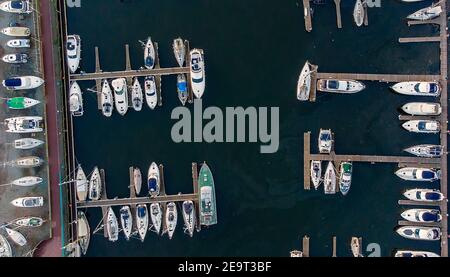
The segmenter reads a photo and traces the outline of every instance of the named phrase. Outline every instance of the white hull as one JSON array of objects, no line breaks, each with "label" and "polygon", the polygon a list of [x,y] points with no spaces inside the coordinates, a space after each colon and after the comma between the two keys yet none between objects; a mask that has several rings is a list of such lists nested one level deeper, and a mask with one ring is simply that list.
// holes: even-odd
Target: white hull
[{"label": "white hull", "polygon": [[317,81],[317,90],[324,92],[328,92],[342,94],[351,94],[359,92],[365,89],[365,85],[358,81],[341,79],[343,80],[327,79],[322,79]]},{"label": "white hull", "polygon": [[402,110],[406,113],[413,115],[440,115],[442,111],[441,105],[438,103],[415,102],[414,102],[406,104],[402,106]]},{"label": "white hull", "polygon": [[409,209],[404,211],[401,215],[401,217],[408,221],[413,222],[440,222],[442,219],[442,217],[439,211],[440,210],[426,209]]},{"label": "white hull", "polygon": [[79,201],[86,201],[89,189],[88,186],[88,182],[85,174],[81,166],[79,166],[77,170],[76,176],[76,180],[75,182],[77,197]]},{"label": "white hull", "polygon": [[134,186],[136,194],[137,195],[139,195],[141,191],[142,185],[142,176],[141,172],[139,168],[134,168],[133,173],[133,178]]},{"label": "white hull", "polygon": [[28,177],[23,177],[15,180],[12,182],[10,183],[16,186],[28,187],[37,185],[41,183],[42,183],[43,179],[40,177],[30,176],[26,176]]},{"label": "white hull", "polygon": [[8,27],[1,29],[1,31],[0,32],[4,34],[5,35],[15,37],[29,37],[30,35],[30,29],[26,27]]},{"label": "white hull", "polygon": [[157,98],[156,84],[154,76],[150,76],[145,78],[145,96],[147,104],[149,107],[149,108],[153,110],[156,107],[158,99]]},{"label": "white hull", "polygon": [[13,64],[24,64],[28,62],[28,55],[26,54],[7,54],[2,57],[2,61],[6,63]]},{"label": "white hull", "polygon": [[439,191],[438,190],[426,189],[410,189],[412,190],[407,190],[403,195],[410,200],[424,202],[436,202],[441,201],[444,199],[444,195]]},{"label": "white hull", "polygon": [[7,231],[8,235],[11,239],[13,241],[18,245],[21,246],[25,246],[27,243],[27,241],[25,237],[19,232],[15,230],[5,227],[3,228]]},{"label": "white hull", "polygon": [[85,256],[86,254],[89,246],[90,240],[90,230],[89,223],[85,215],[82,211],[78,211],[77,218],[77,230],[78,244],[80,245],[81,251]]},{"label": "white hull", "polygon": [[119,231],[118,227],[118,223],[116,215],[115,216],[114,212],[110,206],[107,216],[107,221],[106,225],[108,237],[109,241],[114,242],[118,240],[118,231]]},{"label": "white hull", "polygon": [[14,200],[10,202],[13,206],[26,208],[41,207],[43,206],[44,202],[43,197],[24,197],[15,199]]},{"label": "white hull", "polygon": [[194,203],[191,201],[184,201],[182,205],[182,210],[183,218],[186,230],[190,236],[191,237],[193,236],[195,225],[196,224],[195,209]]},{"label": "white hull", "polygon": [[427,181],[431,182],[440,179],[440,171],[437,171],[432,169],[424,168],[406,167],[398,170],[394,173],[400,178],[409,181]]},{"label": "white hull", "polygon": [[69,100],[70,104],[70,110],[73,116],[82,116],[84,112],[83,105],[83,99],[81,90],[77,82],[73,82],[70,88],[70,96]]},{"label": "white hull", "polygon": [[26,217],[24,218],[16,219],[15,224],[21,227],[27,227],[31,228],[36,227],[41,227],[44,222],[45,221],[41,218],[37,217]]},{"label": "white hull", "polygon": [[3,257],[12,257],[12,250],[10,245],[6,238],[2,235],[0,233],[0,258]]},{"label": "white hull", "polygon": [[332,162],[330,161],[327,166],[327,168],[325,172],[324,181],[324,190],[325,194],[335,194],[336,192],[336,173]]},{"label": "white hull", "polygon": [[90,179],[89,184],[89,198],[92,200],[99,200],[101,196],[102,190],[102,183],[100,173],[98,168],[96,167],[95,167]]},{"label": "white hull", "polygon": [[69,69],[71,73],[75,73],[79,67],[79,65],[81,57],[81,40],[79,36],[77,35],[68,35],[67,38],[66,50],[67,52],[67,61]]},{"label": "white hull", "polygon": [[44,143],[43,141],[31,138],[24,138],[22,139],[18,139],[14,141],[14,145],[15,149],[19,149],[24,150],[32,149],[39,146],[43,145]]},{"label": "white hull", "polygon": [[41,158],[34,156],[29,156],[27,157],[19,158],[13,161],[12,164],[13,166],[21,168],[30,168],[37,167],[41,165],[42,165],[43,161]]},{"label": "white hull", "polygon": [[120,210],[120,220],[122,228],[122,230],[126,238],[128,241],[132,233],[132,226],[133,226],[131,210],[129,206],[123,206]]},{"label": "white hull", "polygon": [[154,46],[152,41],[150,37],[149,37],[145,46],[144,53],[144,64],[147,69],[153,69],[155,65],[155,59],[156,55]]},{"label": "white hull", "polygon": [[351,250],[354,258],[355,257],[360,257],[361,255],[361,247],[359,238],[355,237],[352,237],[351,242]]},{"label": "white hull", "polygon": [[191,86],[194,96],[199,99],[203,96],[205,89],[205,65],[204,60],[203,51],[199,49],[193,49],[190,53],[190,66]]},{"label": "white hull", "polygon": [[433,19],[437,17],[442,13],[442,9],[440,5],[436,6],[432,6],[421,9],[412,14],[406,17],[409,19],[413,20],[417,20],[422,21],[429,20]]},{"label": "white hull", "polygon": [[311,178],[315,189],[317,190],[319,186],[322,179],[321,177],[322,175],[321,161],[311,161],[311,171],[310,169],[311,174]]},{"label": "white hull", "polygon": [[358,27],[362,26],[364,22],[364,16],[365,18],[364,12],[364,8],[361,0],[357,0],[354,8],[353,15],[355,23]]},{"label": "white hull", "polygon": [[2,83],[5,88],[9,90],[23,90],[34,89],[40,87],[44,82],[45,81],[41,78],[33,76],[21,76],[23,77],[10,78],[12,79],[4,80]]},{"label": "white hull", "polygon": [[177,222],[177,211],[176,204],[173,202],[171,202],[167,204],[166,215],[165,219],[166,221],[167,232],[170,240],[171,239],[172,239],[174,232],[176,228]]},{"label": "white hull", "polygon": [[441,257],[437,254],[432,252],[424,251],[414,251],[404,250],[403,250],[396,251],[395,256],[396,257],[430,257],[428,258],[435,257]]},{"label": "white hull", "polygon": [[182,67],[183,67],[185,60],[186,51],[184,43],[182,39],[180,38],[178,38],[173,41],[173,48],[175,57],[179,66]]},{"label": "white hull", "polygon": [[298,79],[297,88],[297,99],[300,101],[307,101],[309,98],[310,91],[311,85],[311,72],[309,62],[307,61],[303,67],[301,71]]},{"label": "white hull", "polygon": [[[0,4],[0,10],[10,13],[21,14],[29,14],[33,11],[32,10],[30,6],[30,2],[28,1],[5,1]],[[13,2],[16,3],[20,3],[20,7],[17,7],[13,6]]]},{"label": "white hull", "polygon": [[127,88],[126,79],[124,78],[120,78],[112,81],[112,85],[114,92],[115,107],[119,114],[123,116],[125,115],[128,109],[128,92]]},{"label": "white hull", "polygon": [[431,96],[436,97],[440,95],[440,87],[439,83],[435,82],[401,82],[396,84],[391,87],[394,91],[400,94],[406,95],[417,96]]},{"label": "white hull", "polygon": [[430,158],[441,157],[444,151],[443,147],[440,145],[422,144],[424,145],[419,145],[411,147],[404,149],[404,151],[416,156],[421,157]]},{"label": "white hull", "polygon": [[30,40],[28,39],[12,39],[7,42],[6,45],[11,48],[30,48]]},{"label": "white hull", "polygon": [[137,206],[136,211],[136,224],[141,241],[144,241],[148,228],[149,219],[147,206],[144,204],[142,204]]},{"label": "white hull", "polygon": [[403,237],[406,238],[414,240],[418,240],[435,241],[440,239],[441,233],[440,228],[428,227],[404,226],[397,229],[396,232]]},{"label": "white hull", "polygon": [[12,133],[33,133],[42,132],[44,128],[40,127],[40,126],[43,119],[42,117],[36,116],[24,116],[26,117],[21,117],[9,118],[5,119],[5,123],[7,128],[5,132]]},{"label": "white hull", "polygon": [[323,154],[325,153],[326,154],[331,152],[333,145],[333,135],[331,130],[329,129],[326,130],[322,129],[319,131],[318,144],[319,152]]},{"label": "white hull", "polygon": [[136,111],[140,111],[142,110],[143,102],[143,95],[142,88],[139,82],[138,78],[135,78],[132,88],[132,105],[134,110]]},{"label": "white hull", "polygon": [[161,229],[162,217],[162,212],[161,207],[159,203],[152,203],[150,206],[150,212],[152,224],[156,233],[159,234]]},{"label": "white hull", "polygon": [[104,80],[103,83],[100,101],[101,101],[102,113],[103,115],[107,117],[111,117],[114,108],[113,103],[113,96],[111,88],[107,80]]},{"label": "white hull", "polygon": [[148,179],[147,177],[148,182],[148,186],[149,194],[151,197],[155,197],[159,195],[160,191],[160,174],[159,169],[156,163],[153,162],[150,166],[148,172]]},{"label": "white hull", "polygon": [[177,89],[178,97],[183,106],[185,105],[187,100],[188,100],[188,91],[187,86],[188,86],[185,74],[179,74],[177,77]]},{"label": "white hull", "polygon": [[410,132],[421,133],[439,133],[440,131],[440,124],[438,121],[432,120],[410,120],[402,124],[402,127],[406,130]]}]

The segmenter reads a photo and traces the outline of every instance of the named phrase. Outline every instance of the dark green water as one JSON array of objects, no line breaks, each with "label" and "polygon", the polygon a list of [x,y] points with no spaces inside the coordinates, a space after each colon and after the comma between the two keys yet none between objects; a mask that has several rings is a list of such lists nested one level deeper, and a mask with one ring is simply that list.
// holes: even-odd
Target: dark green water
[{"label": "dark green water", "polygon": [[[172,241],[149,233],[143,244],[137,240],[127,242],[123,239],[113,245],[99,234],[93,236],[88,256],[287,256],[290,250],[301,248],[301,237],[307,233],[311,238],[311,256],[331,256],[331,236],[338,235],[338,256],[350,256],[348,241],[352,235],[363,236],[365,245],[379,242],[383,256],[390,255],[393,248],[410,248],[438,251],[438,243],[407,241],[393,232],[403,207],[397,205],[403,190],[421,185],[401,181],[393,174],[397,165],[355,164],[353,184],[348,196],[326,196],[319,192],[303,190],[303,132],[311,130],[315,142],[319,128],[332,128],[336,135],[336,152],[344,154],[401,154],[403,148],[414,144],[438,142],[438,137],[410,134],[402,129],[398,120],[398,106],[417,99],[392,94],[386,84],[366,82],[367,90],[353,96],[319,95],[317,103],[296,102],[295,91],[298,74],[306,59],[319,66],[321,72],[410,73],[438,73],[438,47],[427,44],[401,45],[397,42],[399,37],[436,34],[437,30],[430,26],[406,27],[405,16],[426,4],[403,4],[396,1],[382,1],[382,8],[369,9],[369,27],[356,29],[352,21],[353,0],[342,3],[343,30],[336,30],[334,4],[316,7],[312,34],[304,32],[302,1],[237,0],[207,1],[82,0],[82,8],[68,8],[69,32],[81,35],[83,47],[82,71],[94,71],[94,46],[100,46],[102,70],[124,70],[124,44],[130,43],[132,66],[136,69],[142,66],[142,51],[138,41],[150,36],[158,42],[162,67],[175,66],[171,45],[173,38],[180,36],[191,41],[191,46],[205,49],[207,86],[203,101],[204,106],[258,106],[280,107],[280,148],[276,154],[259,154],[259,144],[174,144],[170,137],[172,109],[179,104],[175,88],[175,77],[163,77],[163,106],[152,111],[146,108],[138,113],[130,110],[124,119],[116,113],[108,120],[97,109],[96,96],[85,93],[85,116],[75,120],[76,157],[88,172],[96,165],[106,170],[108,197],[128,195],[128,166],[139,166],[145,173],[152,160],[164,164],[166,189],[169,194],[192,191],[191,161],[207,161],[213,171],[216,185],[219,224],[189,238],[181,232],[182,220]],[[87,213],[92,229],[101,218],[100,209],[91,209]],[[84,89],[95,86],[93,82],[81,84]]]}]

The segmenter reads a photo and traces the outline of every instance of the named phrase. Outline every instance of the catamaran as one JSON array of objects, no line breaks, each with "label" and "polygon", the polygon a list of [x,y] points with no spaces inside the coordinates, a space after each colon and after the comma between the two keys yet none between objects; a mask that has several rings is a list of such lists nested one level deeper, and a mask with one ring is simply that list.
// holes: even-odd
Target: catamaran
[{"label": "catamaran", "polygon": [[81,249],[81,251],[85,256],[86,254],[89,246],[90,240],[90,228],[89,223],[83,211],[78,211],[77,216],[77,239]]},{"label": "catamaran", "polygon": [[139,168],[134,168],[133,173],[133,178],[134,188],[137,196],[138,195],[139,195],[141,191],[142,183],[142,177],[141,172]]},{"label": "catamaran", "polygon": [[182,39],[180,38],[175,38],[173,42],[173,49],[175,57],[179,66],[182,67],[183,67],[185,61],[186,49],[185,45]]},{"label": "catamaran", "polygon": [[403,128],[410,132],[421,133],[439,133],[440,131],[440,124],[438,121],[434,120],[410,120],[402,124]]},{"label": "catamaran", "polygon": [[19,158],[11,162],[11,165],[16,167],[23,168],[30,168],[37,167],[43,164],[44,161],[40,158],[35,156],[29,156],[25,157]]},{"label": "catamaran", "polygon": [[89,198],[92,200],[99,200],[101,196],[102,190],[102,183],[100,173],[98,167],[95,167],[90,179],[89,186]]},{"label": "catamaran", "polygon": [[19,110],[22,109],[26,109],[34,106],[39,104],[41,102],[39,101],[31,98],[25,97],[16,97],[12,98],[9,98],[6,102],[8,108],[13,109]]},{"label": "catamaran", "polygon": [[134,110],[137,111],[141,111],[143,104],[143,97],[142,88],[137,77],[134,80],[132,88],[132,105]]},{"label": "catamaran", "polygon": [[144,64],[147,69],[153,69],[155,65],[155,57],[156,55],[154,45],[152,41],[151,37],[148,37],[147,41],[145,45],[144,52]]},{"label": "catamaran", "polygon": [[89,187],[88,183],[87,178],[81,166],[79,165],[77,169],[76,178],[75,182],[77,197],[80,202],[86,201],[88,195]]},{"label": "catamaran", "polygon": [[443,11],[441,6],[440,5],[436,5],[432,4],[434,5],[419,10],[407,16],[408,19],[421,21],[430,20],[435,18],[439,16]]},{"label": "catamaran", "polygon": [[8,90],[21,90],[34,89],[40,87],[44,82],[45,81],[41,78],[33,76],[21,76],[23,77],[18,77],[7,79],[2,82],[3,86]]},{"label": "catamaran", "polygon": [[81,40],[80,36],[76,35],[68,35],[67,38],[66,49],[67,53],[67,60],[69,68],[71,72],[71,73],[75,73],[78,69],[81,57]]},{"label": "catamaran", "polygon": [[330,161],[329,161],[325,172],[324,179],[324,193],[327,194],[335,194],[336,192],[336,174],[335,169],[332,162]]},{"label": "catamaran", "polygon": [[440,115],[442,111],[442,106],[438,103],[415,102],[414,102],[410,103],[408,103],[403,106],[402,105],[402,110],[406,113],[413,115],[426,115],[424,116],[433,115]]},{"label": "catamaran", "polygon": [[160,174],[159,169],[156,163],[154,162],[153,161],[149,168],[148,172],[148,176],[147,181],[148,179],[148,188],[150,197],[155,197],[159,195],[160,191]]},{"label": "catamaran", "polygon": [[317,90],[325,92],[327,92],[345,94],[351,94],[359,92],[365,89],[365,85],[362,83],[358,81],[354,80],[349,80],[341,79],[343,80],[329,79],[321,79],[317,81]]},{"label": "catamaran", "polygon": [[80,88],[77,82],[73,82],[70,88],[70,96],[69,100],[70,106],[70,110],[73,116],[78,117],[78,116],[82,116],[84,112],[83,106],[83,102],[82,93]]},{"label": "catamaran", "polygon": [[12,206],[28,208],[37,207],[42,207],[44,203],[43,197],[20,197],[22,198],[17,198],[11,201]]},{"label": "catamaran", "polygon": [[5,63],[16,64],[24,64],[28,62],[28,54],[24,53],[18,53],[14,54],[8,54],[3,56],[2,59]]},{"label": "catamaran", "polygon": [[30,33],[30,29],[26,27],[18,27],[14,26],[16,27],[8,27],[1,29],[1,31],[0,32],[4,34],[4,35],[16,37],[29,37],[31,32]]},{"label": "catamaran", "polygon": [[169,238],[170,239],[172,239],[174,232],[176,228],[177,222],[177,211],[176,204],[173,202],[167,203],[166,218],[165,218],[167,230]]},{"label": "catamaran", "polygon": [[42,183],[43,179],[41,177],[33,176],[28,176],[20,178],[19,178],[11,182],[12,185],[24,187],[28,187],[37,185],[41,183]]},{"label": "catamaran", "polygon": [[147,76],[145,79],[144,85],[145,87],[145,95],[147,104],[149,107],[149,108],[153,110],[156,107],[158,99],[157,100],[156,86],[155,77],[153,76]]},{"label": "catamaran", "polygon": [[15,149],[19,149],[24,150],[32,149],[39,146],[44,144],[44,141],[32,138],[24,138],[20,139],[14,140],[13,144]]},{"label": "catamaran", "polygon": [[133,226],[131,210],[129,206],[123,206],[120,210],[120,220],[121,224],[126,240],[129,240],[132,233],[132,226]]},{"label": "catamaran", "polygon": [[104,80],[103,83],[100,101],[101,101],[102,113],[104,116],[109,117],[112,115],[113,109],[113,96],[110,85],[109,84],[107,80]]},{"label": "catamaran", "polygon": [[395,257],[401,257],[405,258],[414,257],[441,257],[437,254],[432,252],[425,251],[421,251],[403,250],[399,250],[395,252]]},{"label": "catamaran", "polygon": [[162,217],[162,212],[161,207],[159,203],[152,203],[150,206],[150,214],[153,227],[156,233],[159,234],[159,233],[161,229]]},{"label": "catamaran", "polygon": [[207,226],[217,224],[217,212],[216,203],[215,186],[212,172],[205,161],[200,170],[198,179],[198,183],[200,195],[200,224]]},{"label": "catamaran", "polygon": [[400,94],[416,96],[432,96],[436,97],[440,95],[440,90],[441,92],[440,86],[438,82],[401,82],[392,86],[391,89]]},{"label": "catamaran", "polygon": [[205,65],[204,61],[203,50],[199,49],[193,49],[190,53],[191,61],[190,59],[191,69],[190,67],[191,84],[192,90],[195,96],[199,99],[203,96],[205,88]]},{"label": "catamaran", "polygon": [[184,201],[182,205],[182,210],[184,223],[185,225],[185,229],[188,233],[190,237],[193,237],[194,230],[195,224],[195,207],[193,202],[189,200],[190,201]]},{"label": "catamaran", "polygon": [[357,0],[355,4],[353,14],[354,20],[357,26],[359,27],[363,25],[365,16],[363,4],[361,0]]},{"label": "catamaran", "polygon": [[440,222],[442,219],[442,215],[441,215],[439,210],[433,209],[408,209],[401,213],[401,217],[402,217],[406,220],[412,222]]},{"label": "catamaran", "polygon": [[5,123],[7,128],[5,132],[12,133],[33,133],[42,132],[43,130],[42,126],[41,125],[43,118],[39,116],[26,116],[24,117],[19,117],[9,118],[5,119]]},{"label": "catamaran", "polygon": [[319,186],[322,179],[321,176],[322,174],[321,161],[311,161],[311,170],[310,168],[311,174],[311,178],[315,189],[317,190]]},{"label": "catamaran", "polygon": [[183,106],[184,106],[188,98],[188,88],[187,90],[188,85],[186,80],[186,76],[183,74],[179,74],[177,77],[177,87],[178,97]]},{"label": "catamaran", "polygon": [[303,67],[301,71],[298,79],[297,88],[297,99],[300,101],[307,101],[309,98],[310,91],[311,85],[311,70],[309,62],[307,61]]},{"label": "catamaran", "polygon": [[352,163],[350,162],[342,162],[340,166],[340,170],[339,183],[340,192],[344,195],[346,196],[350,189],[352,180]]},{"label": "catamaran", "polygon": [[331,152],[333,145],[333,135],[331,129],[320,129],[320,131],[318,141],[319,152],[327,154]]},{"label": "catamaran", "polygon": [[27,243],[27,241],[25,237],[19,232],[15,230],[11,229],[7,227],[4,227],[4,228],[7,232],[8,235],[11,239],[13,241],[18,245],[21,246],[25,246]]},{"label": "catamaran", "polygon": [[17,219],[14,223],[19,226],[22,227],[31,227],[29,228],[37,227],[41,227],[44,222],[44,220],[42,218],[38,217],[25,217],[23,218]]},{"label": "catamaran", "polygon": [[12,250],[10,245],[6,238],[2,235],[0,233],[0,257],[12,257]]},{"label": "catamaran", "polygon": [[119,79],[115,79],[111,82],[114,92],[114,96],[116,109],[119,113],[121,116],[125,115],[128,109],[128,92],[127,88],[126,79],[124,78],[117,78]]},{"label": "catamaran", "polygon": [[405,238],[416,240],[422,240],[433,241],[440,240],[441,235],[441,231],[440,228],[430,227],[407,226],[404,226],[397,229],[396,232],[400,235]]},{"label": "catamaran", "polygon": [[8,41],[7,41],[6,45],[11,48],[30,48],[30,40],[28,39],[13,39]]},{"label": "catamaran", "polygon": [[409,181],[428,181],[430,182],[435,181],[440,179],[440,170],[436,170],[428,168],[406,167],[400,169],[395,172],[396,175],[402,179]]},{"label": "catamaran", "polygon": [[106,225],[108,237],[109,241],[114,242],[118,240],[118,234],[119,230],[118,227],[118,223],[116,215],[115,216],[114,212],[110,206],[108,212],[107,217],[107,221]]},{"label": "catamaran", "polygon": [[148,229],[148,225],[149,221],[148,214],[147,206],[145,204],[141,204],[137,206],[136,211],[136,224],[141,241],[143,242],[145,238]]},{"label": "catamaran", "polygon": [[1,3],[0,6],[0,10],[11,13],[24,14],[28,14],[32,12],[31,6],[29,1],[23,1],[14,0],[10,1],[6,1]]},{"label": "catamaran", "polygon": [[434,158],[441,157],[444,151],[443,147],[441,145],[423,144],[422,145],[418,145],[414,146],[404,149],[404,151],[419,157],[432,158]]},{"label": "catamaran", "polygon": [[444,199],[444,195],[438,190],[428,189],[410,189],[412,190],[407,190],[403,195],[410,200],[416,201],[427,202],[436,202],[441,201]]}]

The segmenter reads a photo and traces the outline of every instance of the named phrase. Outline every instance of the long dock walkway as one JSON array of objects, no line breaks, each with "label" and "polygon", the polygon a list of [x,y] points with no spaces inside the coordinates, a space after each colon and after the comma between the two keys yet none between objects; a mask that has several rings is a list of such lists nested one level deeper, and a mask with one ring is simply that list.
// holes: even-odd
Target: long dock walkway
[{"label": "long dock walkway", "polygon": [[434,37],[411,37],[399,38],[399,43],[412,43],[429,42],[440,42],[441,39],[440,36],[436,36]]},{"label": "long dock walkway", "polygon": [[156,76],[167,75],[182,74],[186,74],[190,72],[189,67],[175,67],[171,68],[162,68],[148,69],[130,70],[110,72],[97,72],[93,73],[71,74],[71,81],[79,81],[98,80],[120,78],[124,78],[143,77],[152,75]]},{"label": "long dock walkway", "polygon": [[305,28],[307,32],[311,32],[312,30],[311,10],[310,5],[310,0],[303,0],[303,5],[304,9],[303,10],[304,12]]}]

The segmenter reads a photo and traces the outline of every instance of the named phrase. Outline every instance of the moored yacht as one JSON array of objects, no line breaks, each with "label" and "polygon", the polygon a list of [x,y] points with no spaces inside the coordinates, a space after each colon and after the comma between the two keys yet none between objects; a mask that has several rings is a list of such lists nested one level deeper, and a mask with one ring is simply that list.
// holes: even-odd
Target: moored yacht
[{"label": "moored yacht", "polygon": [[442,111],[442,106],[438,103],[417,102],[410,102],[412,103],[408,103],[403,106],[402,105],[402,110],[406,113],[413,115],[426,115],[424,116],[431,115],[440,115]]},{"label": "moored yacht", "polygon": [[158,99],[157,97],[156,86],[155,77],[153,76],[148,76],[146,77],[145,78],[144,85],[146,102],[149,107],[149,108],[153,110],[156,107]]},{"label": "moored yacht", "polygon": [[324,179],[324,193],[327,194],[335,194],[336,192],[336,174],[334,166],[332,162],[330,161],[329,161],[325,172]]},{"label": "moored yacht", "polygon": [[321,161],[311,161],[311,170],[310,168],[311,179],[313,183],[315,189],[317,190],[319,186],[322,179],[321,175],[322,175]]},{"label": "moored yacht", "polygon": [[182,210],[183,218],[185,226],[185,229],[191,238],[193,236],[196,219],[195,216],[195,207],[193,202],[191,201],[184,201],[182,205]]},{"label": "moored yacht", "polygon": [[28,62],[28,54],[24,53],[18,53],[14,54],[9,54],[5,55],[2,57],[2,61],[12,64],[24,64]]},{"label": "moored yacht", "polygon": [[401,82],[392,86],[391,89],[400,94],[416,96],[432,96],[436,97],[440,95],[440,90],[441,92],[440,86],[438,82]]},{"label": "moored yacht", "polygon": [[217,211],[216,202],[215,185],[213,175],[208,165],[204,162],[199,172],[198,179],[198,184],[200,195],[199,219],[201,225],[209,226],[217,224]]},{"label": "moored yacht", "polygon": [[306,101],[310,98],[309,97],[311,86],[311,71],[309,62],[307,61],[304,65],[300,73],[297,84],[297,99],[300,101]]},{"label": "moored yacht", "polygon": [[70,96],[69,100],[70,106],[70,110],[73,116],[78,117],[78,116],[82,116],[84,112],[83,103],[82,93],[80,88],[77,82],[73,82],[70,88]]},{"label": "moored yacht", "polygon": [[395,257],[401,257],[405,258],[414,257],[441,257],[437,254],[432,252],[424,251],[403,250],[402,250],[398,250],[395,254]]},{"label": "moored yacht", "polygon": [[111,82],[114,92],[114,97],[116,109],[120,115],[124,116],[126,113],[128,109],[128,93],[126,79],[124,78],[117,78],[119,79],[115,79]]},{"label": "moored yacht", "polygon": [[441,145],[421,144],[423,145],[418,145],[414,146],[404,149],[404,151],[419,157],[434,158],[441,157],[443,153],[443,148]]},{"label": "moored yacht", "polygon": [[150,206],[150,214],[153,227],[155,232],[158,234],[160,233],[162,221],[162,211],[161,207],[159,203],[152,203]]},{"label": "moored yacht", "polygon": [[405,180],[412,181],[435,181],[439,179],[440,179],[440,170],[437,170],[426,168],[408,167],[404,167],[396,171],[395,174],[399,177]]},{"label": "moored yacht", "polygon": [[25,97],[16,97],[12,98],[9,98],[6,102],[8,108],[13,109],[19,110],[22,109],[26,109],[34,106],[39,104],[41,102],[39,101],[31,98]]},{"label": "moored yacht", "polygon": [[353,257],[361,257],[361,248],[360,239],[357,237],[352,237],[351,240],[350,244]]},{"label": "moored yacht", "polygon": [[405,129],[410,132],[421,133],[439,133],[440,131],[440,124],[438,121],[434,120],[411,120],[403,123],[402,126]]},{"label": "moored yacht", "polygon": [[95,167],[91,176],[89,183],[89,199],[92,200],[99,200],[101,196],[102,192],[102,183],[100,173],[98,167]]},{"label": "moored yacht", "polygon": [[143,101],[143,97],[142,88],[137,77],[134,80],[132,88],[132,105],[134,110],[137,111],[141,111],[142,109]]},{"label": "moored yacht", "polygon": [[7,79],[2,82],[3,86],[8,90],[24,90],[37,88],[41,86],[44,82],[45,81],[41,78],[33,76],[23,76],[21,77],[16,77]]},{"label": "moored yacht", "polygon": [[23,116],[25,117],[20,117],[8,118],[4,121],[7,127],[6,132],[11,133],[35,133],[44,131],[41,125],[43,118],[39,116]]},{"label": "moored yacht", "polygon": [[34,186],[39,184],[42,183],[43,179],[41,177],[33,176],[25,176],[27,177],[22,177],[15,180],[11,182],[12,185],[26,187]]},{"label": "moored yacht", "polygon": [[142,176],[141,172],[139,168],[134,168],[133,173],[133,179],[134,187],[136,195],[139,195],[141,191],[142,183]]},{"label": "moored yacht", "polygon": [[34,217],[30,216],[32,217],[27,217],[16,219],[14,223],[19,226],[22,227],[27,227],[31,228],[36,227],[41,227],[44,222],[44,220],[42,218],[38,217]]},{"label": "moored yacht", "polygon": [[22,197],[12,200],[11,203],[12,205],[18,207],[30,208],[35,207],[42,207],[44,203],[43,197]]},{"label": "moored yacht", "polygon": [[29,1],[25,1],[13,0],[11,1],[5,1],[0,4],[0,10],[11,13],[24,14],[28,14],[32,12],[31,6]]},{"label": "moored yacht", "polygon": [[6,45],[11,48],[30,48],[30,40],[28,39],[13,39],[8,41],[7,41]]},{"label": "moored yacht", "polygon": [[320,131],[318,141],[319,152],[321,153],[325,153],[326,154],[331,152],[333,145],[333,135],[331,129],[320,129]]},{"label": "moored yacht", "polygon": [[7,228],[9,227],[4,227],[4,228],[6,231],[11,240],[17,244],[17,245],[21,246],[25,246],[27,243],[27,241],[25,237],[19,232],[13,229]]},{"label": "moored yacht", "polygon": [[85,256],[86,254],[89,246],[90,240],[90,228],[89,223],[83,211],[78,211],[77,216],[77,239],[81,249],[81,251]]},{"label": "moored yacht", "polygon": [[71,72],[71,73],[75,73],[78,69],[81,57],[81,40],[80,36],[76,35],[68,35],[66,44],[67,58],[68,66]]},{"label": "moored yacht", "polygon": [[183,106],[184,106],[188,98],[188,86],[186,78],[187,77],[183,74],[179,74],[177,77],[177,87],[178,97]]},{"label": "moored yacht", "polygon": [[192,90],[194,95],[199,99],[203,96],[205,88],[205,66],[204,59],[203,50],[199,49],[193,49],[190,53],[191,60],[190,61],[191,69],[190,67],[191,84]]},{"label": "moored yacht", "polygon": [[6,238],[2,235],[0,233],[0,258],[3,257],[11,257],[13,256],[11,247],[9,243]]},{"label": "moored yacht", "polygon": [[144,52],[144,64],[147,69],[153,69],[155,65],[155,59],[156,53],[155,55],[155,50],[151,37],[148,37],[147,41],[145,45]]},{"label": "moored yacht", "polygon": [[40,158],[35,156],[29,156],[25,157],[19,158],[11,162],[11,165],[16,167],[23,168],[32,168],[37,167],[43,164],[44,161]]},{"label": "moored yacht", "polygon": [[102,114],[107,117],[111,117],[113,110],[113,96],[110,85],[109,84],[107,80],[104,80],[103,83],[102,90],[100,98],[102,110]]},{"label": "moored yacht", "polygon": [[177,211],[176,204],[173,202],[171,202],[167,204],[166,215],[165,219],[166,223],[167,230],[169,238],[170,239],[172,239],[174,232],[176,228],[177,222]]},{"label": "moored yacht", "polygon": [[119,230],[117,218],[112,208],[110,206],[107,214],[107,218],[106,227],[109,241],[114,242],[118,240],[118,234]]},{"label": "moored yacht", "polygon": [[443,11],[441,6],[439,5],[433,5],[419,10],[407,16],[408,19],[421,21],[430,20],[435,18],[439,16],[442,12]]},{"label": "moored yacht", "polygon": [[148,182],[148,186],[149,194],[151,197],[155,197],[159,195],[160,189],[160,174],[159,169],[156,163],[154,162],[153,161],[149,168],[148,173],[148,179],[147,177]]},{"label": "moored yacht", "polygon": [[396,232],[400,235],[405,238],[416,240],[421,240],[434,241],[439,240],[441,236],[441,232],[440,228],[430,227],[407,226],[404,226],[397,229]]},{"label": "moored yacht", "polygon": [[175,57],[179,66],[182,67],[183,67],[185,60],[186,50],[184,42],[181,38],[175,38],[173,42],[173,49]]},{"label": "moored yacht", "polygon": [[122,230],[124,233],[126,240],[130,240],[129,239],[132,233],[132,226],[133,226],[131,210],[129,206],[123,206],[120,210],[119,212],[120,216],[120,220],[122,228]]},{"label": "moored yacht", "polygon": [[81,166],[79,165],[77,169],[75,182],[77,198],[80,202],[86,201],[88,195],[89,187],[88,183],[87,178]]},{"label": "moored yacht", "polygon": [[32,149],[36,147],[40,146],[44,144],[44,141],[32,138],[24,138],[20,139],[14,140],[13,145],[14,143],[14,148],[17,149],[25,150]]},{"label": "moored yacht", "polygon": [[350,162],[342,162],[340,166],[339,185],[340,191],[343,195],[347,195],[350,189],[352,180],[352,163]]},{"label": "moored yacht", "polygon": [[26,27],[19,27],[15,26],[13,27],[7,27],[0,30],[0,32],[4,34],[4,35],[16,37],[29,37],[31,32],[30,33],[30,29]]},{"label": "moored yacht", "polygon": [[317,81],[317,90],[324,92],[328,92],[346,94],[350,94],[359,92],[365,89],[365,85],[362,83],[358,81],[354,80],[347,80],[341,79],[343,80],[329,79],[321,79]]},{"label": "moored yacht", "polygon": [[363,4],[361,0],[357,0],[354,7],[353,15],[355,23],[358,27],[362,26],[364,22],[364,17],[365,17]]},{"label": "moored yacht", "polygon": [[434,202],[441,201],[444,199],[444,195],[438,190],[428,189],[411,189],[406,191],[403,195],[410,200],[424,202]]},{"label": "moored yacht", "polygon": [[141,204],[137,206],[136,211],[136,225],[140,238],[142,242],[145,240],[146,232],[147,234],[149,220],[147,207],[146,204]]},{"label": "moored yacht", "polygon": [[439,211],[440,210],[430,209],[408,209],[401,213],[401,217],[402,217],[406,220],[412,222],[439,222],[442,220],[442,216]]}]

